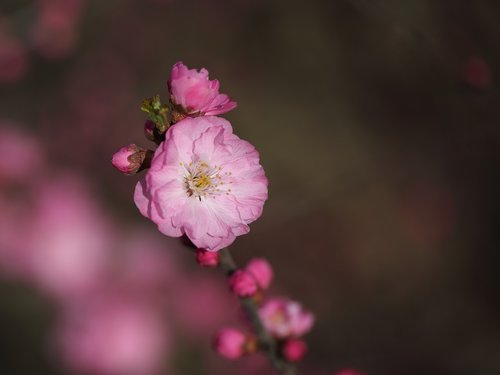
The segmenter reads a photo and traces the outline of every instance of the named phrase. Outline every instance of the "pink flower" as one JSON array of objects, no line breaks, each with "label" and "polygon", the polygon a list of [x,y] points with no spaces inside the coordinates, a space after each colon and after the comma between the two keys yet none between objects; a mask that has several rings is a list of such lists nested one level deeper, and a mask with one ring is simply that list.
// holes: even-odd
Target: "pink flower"
[{"label": "pink flower", "polygon": [[32,280],[38,287],[51,295],[59,297],[73,297],[95,289],[106,273],[113,239],[112,229],[107,219],[82,181],[73,177],[68,176],[57,178],[38,187],[36,209],[32,214],[32,229],[30,233],[30,250],[31,276]]},{"label": "pink flower", "polygon": [[216,337],[214,346],[219,355],[225,358],[230,359],[237,359],[241,357],[245,352],[245,348],[246,338],[244,334],[238,330],[231,328],[227,328],[220,330]]},{"label": "pink flower", "polygon": [[216,80],[210,81],[207,70],[203,68],[199,72],[195,69],[188,69],[182,62],[178,62],[173,66],[170,77],[168,81],[168,85],[171,95],[171,99],[174,104],[181,107],[184,112],[189,115],[194,114],[215,115],[227,112],[235,108],[237,104],[224,94],[219,94],[219,82]]},{"label": "pink flower", "polygon": [[264,202],[267,198],[267,179],[259,162],[259,154],[252,145],[233,134],[230,122],[217,117],[205,116],[194,118],[187,118],[169,128],[166,134],[166,140],[158,147],[147,174],[136,186],[134,200],[141,213],[157,224],[160,231],[168,236],[179,237],[185,234],[197,247],[212,251],[216,251],[231,244],[237,236],[248,233],[249,229],[248,225],[261,215]]},{"label": "pink flower", "polygon": [[284,298],[278,297],[269,300],[260,308],[259,313],[264,325],[269,332],[274,336],[281,339],[285,338],[298,337],[302,336],[310,330],[314,322],[314,317],[312,313],[305,311],[299,303]]},{"label": "pink flower", "polygon": [[62,319],[58,324],[56,335],[56,343],[62,357],[67,366],[76,373],[103,375],[145,375],[160,374],[165,357],[168,356],[169,338],[166,325],[157,311],[143,304],[130,300],[104,298],[103,300],[87,300],[66,310]]},{"label": "pink flower", "polygon": [[246,265],[245,270],[253,275],[259,287],[263,290],[267,289],[271,283],[273,276],[273,272],[272,268],[270,264],[266,259],[260,258],[254,258]]},{"label": "pink flower", "polygon": [[286,341],[283,345],[282,350],[282,354],[284,358],[291,362],[295,362],[299,361],[303,358],[307,351],[307,347],[306,343],[302,340],[298,339],[292,339]]},{"label": "pink flower", "polygon": [[9,182],[32,181],[34,176],[44,170],[44,153],[38,141],[32,136],[19,130],[20,125],[18,124],[5,121],[0,121],[0,149],[4,157],[0,158],[0,179],[2,183]]},{"label": "pink flower", "polygon": [[146,150],[143,149],[134,144],[130,144],[121,148],[113,155],[112,160],[112,164],[116,169],[125,174],[129,175],[137,173],[140,169],[146,157]]},{"label": "pink flower", "polygon": [[28,70],[29,65],[28,56],[28,52],[22,43],[14,37],[9,35],[5,34],[0,29],[0,85],[5,83],[10,84],[17,82],[25,76]]},{"label": "pink flower", "polygon": [[232,292],[236,295],[240,297],[247,297],[251,296],[256,293],[258,289],[257,282],[254,276],[250,273],[244,270],[238,270],[233,273],[229,279],[229,285]]},{"label": "pink flower", "polygon": [[213,252],[207,251],[203,249],[198,249],[196,253],[196,259],[198,263],[199,264],[204,267],[214,267],[218,265],[219,261],[219,256],[217,252]]}]

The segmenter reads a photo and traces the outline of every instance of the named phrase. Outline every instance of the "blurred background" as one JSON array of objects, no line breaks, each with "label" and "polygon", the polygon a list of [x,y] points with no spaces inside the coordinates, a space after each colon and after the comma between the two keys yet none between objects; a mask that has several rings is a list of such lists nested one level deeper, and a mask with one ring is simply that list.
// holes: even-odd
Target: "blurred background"
[{"label": "blurred background", "polygon": [[500,374],[500,281],[499,274],[500,98],[497,84],[500,65],[500,2],[493,0],[333,0],[289,1],[267,0],[1,0],[0,13],[0,374],[86,374],[107,375],[216,374],[268,374],[267,363],[258,357],[232,363],[219,358],[210,348],[211,335],[220,327],[238,323],[236,301],[230,296],[218,271],[199,269],[192,255],[177,240],[164,237],[137,210],[131,198],[138,176],[124,177],[110,166],[111,154],[128,143],[150,146],[143,135],[144,116],[139,109],[141,99],[158,93],[167,98],[166,82],[172,65],[180,60],[192,68],[206,67],[221,83],[221,90],[240,104],[227,115],[238,135],[256,145],[271,185],[263,217],[251,225],[251,234],[239,238],[231,248],[239,264],[257,255],[269,258],[276,271],[272,293],[290,295],[316,314],[316,325],[307,338],[310,352],[301,366],[304,374],[328,374],[349,366],[374,375],[483,375]]}]

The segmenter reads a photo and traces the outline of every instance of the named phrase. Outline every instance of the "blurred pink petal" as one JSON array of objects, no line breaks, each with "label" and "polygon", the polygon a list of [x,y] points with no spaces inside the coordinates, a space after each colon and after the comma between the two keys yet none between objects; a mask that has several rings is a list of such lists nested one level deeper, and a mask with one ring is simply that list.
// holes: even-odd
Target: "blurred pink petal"
[{"label": "blurred pink petal", "polygon": [[41,146],[36,139],[25,131],[19,131],[19,125],[11,122],[4,121],[0,121],[0,149],[2,153],[0,160],[0,186],[4,183],[26,181],[41,173],[44,165],[45,159]]},{"label": "blurred pink petal", "polygon": [[108,298],[104,300],[87,301],[83,304],[69,309],[58,323],[56,341],[61,356],[69,368],[79,373],[98,375],[159,375],[164,362],[168,356],[169,338],[167,326],[157,312],[142,304],[137,304],[132,301]]},{"label": "blurred pink petal", "polygon": [[184,332],[198,338],[203,339],[225,324],[237,314],[238,308],[237,304],[228,292],[221,287],[220,280],[206,276],[195,276],[191,275],[179,283],[176,288],[175,303],[173,307],[175,310],[176,316]]},{"label": "blurred pink petal", "polygon": [[32,235],[32,266],[33,278],[39,287],[49,293],[61,297],[86,292],[95,286],[102,278],[108,265],[112,241],[112,231],[105,216],[98,207],[96,201],[90,196],[83,183],[72,177],[64,177],[44,184],[40,187],[34,219],[34,227]]},{"label": "blurred pink petal", "polygon": [[244,348],[246,340],[245,334],[238,330],[233,328],[224,328],[218,332],[214,341],[214,345],[215,349],[219,355],[227,359],[232,359],[232,360],[240,358],[245,352],[245,348]]},{"label": "blurred pink petal", "polygon": [[38,6],[39,10],[37,19],[31,32],[31,39],[35,49],[44,57],[48,59],[58,59],[66,57],[72,53],[76,46],[78,38],[78,29],[84,0],[38,0]]},{"label": "blurred pink petal", "polygon": [[306,310],[297,302],[281,297],[276,297],[270,299],[263,304],[259,310],[259,314],[266,329],[274,336],[281,339],[288,338],[299,337],[307,333],[312,327],[314,323],[314,317],[312,313]]},{"label": "blurred pink petal", "polygon": [[3,34],[1,29],[0,31],[0,84],[5,83],[9,84],[17,82],[25,76],[28,70],[29,63],[27,51],[22,43],[17,39],[9,35]]}]

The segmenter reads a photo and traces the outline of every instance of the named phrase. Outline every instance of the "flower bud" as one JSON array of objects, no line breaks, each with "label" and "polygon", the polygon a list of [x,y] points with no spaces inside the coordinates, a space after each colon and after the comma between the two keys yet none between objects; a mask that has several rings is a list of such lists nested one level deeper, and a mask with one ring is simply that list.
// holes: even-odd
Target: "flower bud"
[{"label": "flower bud", "polygon": [[219,355],[225,358],[230,359],[237,359],[241,357],[245,352],[245,348],[246,338],[244,334],[240,331],[236,329],[230,328],[225,328],[218,332],[215,339],[214,344],[215,349]]},{"label": "flower bud", "polygon": [[219,256],[218,252],[203,250],[205,249],[197,249],[196,254],[196,259],[198,263],[198,264],[204,267],[215,267],[218,265],[219,261]]},{"label": "flower bud", "polygon": [[258,288],[257,282],[252,274],[244,270],[241,269],[234,272],[229,279],[229,284],[231,291],[235,294],[240,297],[247,297],[251,296],[257,292]]},{"label": "flower bud", "polygon": [[146,158],[147,151],[141,148],[134,144],[130,144],[130,145],[123,147],[114,154],[112,160],[112,165],[121,172],[127,175],[136,174],[141,168]]},{"label": "flower bud", "polygon": [[302,340],[298,339],[291,339],[286,341],[283,345],[282,350],[282,354],[285,359],[290,362],[295,362],[299,361],[303,358],[307,351],[307,347],[306,343]]},{"label": "flower bud", "polygon": [[144,125],[144,133],[147,139],[154,142],[155,140],[155,134],[156,124],[152,121],[147,119]]},{"label": "flower bud", "polygon": [[270,264],[266,259],[260,258],[254,258],[249,262],[245,268],[245,270],[253,275],[260,289],[265,290],[268,288],[271,283],[273,276],[273,272],[272,268]]}]

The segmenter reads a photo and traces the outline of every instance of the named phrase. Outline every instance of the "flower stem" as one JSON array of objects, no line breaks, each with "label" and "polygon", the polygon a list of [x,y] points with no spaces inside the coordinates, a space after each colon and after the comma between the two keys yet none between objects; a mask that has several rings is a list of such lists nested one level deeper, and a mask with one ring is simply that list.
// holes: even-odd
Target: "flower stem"
[{"label": "flower stem", "polygon": [[[259,315],[257,305],[251,297],[246,297],[244,298],[240,298],[240,303],[247,314],[250,320],[259,343],[259,347],[266,353],[273,368],[283,375],[299,375],[299,374],[295,366],[281,358],[278,353],[277,343],[270,335],[264,327]],[[219,263],[220,267],[225,273],[227,277],[231,276],[238,268],[228,248],[225,248],[219,251]]]}]

